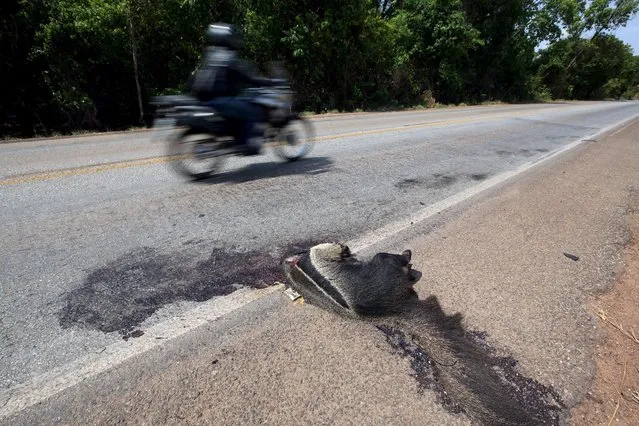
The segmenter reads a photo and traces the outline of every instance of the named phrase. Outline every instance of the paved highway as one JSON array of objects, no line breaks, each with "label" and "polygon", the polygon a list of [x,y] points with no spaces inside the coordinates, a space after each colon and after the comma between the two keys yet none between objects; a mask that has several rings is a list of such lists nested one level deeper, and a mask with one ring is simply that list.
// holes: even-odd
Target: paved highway
[{"label": "paved highway", "polygon": [[[429,207],[553,154],[572,143],[639,114],[639,102],[578,103],[477,107],[408,112],[332,115],[313,119],[318,139],[309,158],[296,163],[283,163],[271,155],[231,160],[220,176],[201,182],[188,182],[170,171],[162,143],[152,143],[148,131],[0,144],[0,270],[0,395],[9,415],[40,400],[32,394],[38,379],[62,370],[92,356],[99,365],[100,355],[129,344],[151,329],[164,329],[168,337],[189,331],[211,315],[216,317],[273,290],[269,286],[282,279],[278,262],[284,255],[321,240],[366,241],[383,248],[382,237],[389,236],[414,215],[426,220]],[[133,356],[150,349],[152,345],[129,352]],[[11,401],[21,394],[19,404]],[[73,385],[73,379],[59,389]],[[106,371],[108,364],[95,370]]]}]

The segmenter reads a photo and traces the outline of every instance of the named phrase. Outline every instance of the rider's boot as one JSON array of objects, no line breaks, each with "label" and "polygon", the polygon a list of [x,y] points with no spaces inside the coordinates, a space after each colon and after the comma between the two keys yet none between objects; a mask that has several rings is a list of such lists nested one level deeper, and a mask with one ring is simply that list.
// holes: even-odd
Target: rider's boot
[{"label": "rider's boot", "polygon": [[249,138],[248,139],[246,143],[246,148],[245,155],[250,156],[255,155],[259,155],[261,152],[262,138],[258,136],[253,136]]}]

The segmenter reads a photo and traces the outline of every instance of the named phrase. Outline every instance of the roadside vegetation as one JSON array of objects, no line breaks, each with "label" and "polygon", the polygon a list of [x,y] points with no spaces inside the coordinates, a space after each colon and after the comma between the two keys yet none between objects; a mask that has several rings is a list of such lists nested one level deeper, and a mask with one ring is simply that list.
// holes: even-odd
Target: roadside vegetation
[{"label": "roadside vegetation", "polygon": [[282,61],[291,76],[297,95],[295,108],[304,112],[347,111],[492,102],[548,101],[555,99],[639,99],[639,56],[611,33],[625,25],[639,10],[638,0],[301,0],[11,0],[0,5],[0,80],[2,95],[0,102],[0,137],[25,137],[91,130],[123,129],[148,124],[151,114],[147,103],[151,96],[183,92],[188,77],[197,65],[207,24],[220,21],[242,25],[246,40],[245,55],[263,68],[271,61]]}]

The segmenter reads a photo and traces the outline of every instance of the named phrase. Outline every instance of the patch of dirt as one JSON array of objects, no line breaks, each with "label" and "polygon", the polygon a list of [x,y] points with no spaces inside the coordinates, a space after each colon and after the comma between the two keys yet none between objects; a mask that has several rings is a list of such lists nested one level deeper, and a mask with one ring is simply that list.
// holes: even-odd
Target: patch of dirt
[{"label": "patch of dirt", "polygon": [[594,381],[581,404],[573,410],[572,423],[578,425],[639,425],[639,214],[635,214],[633,218],[634,237],[631,245],[626,248],[625,269],[618,282],[612,290],[592,302],[590,306],[591,311],[598,316],[599,325],[603,330],[604,337],[595,348],[596,366],[597,370]]}]

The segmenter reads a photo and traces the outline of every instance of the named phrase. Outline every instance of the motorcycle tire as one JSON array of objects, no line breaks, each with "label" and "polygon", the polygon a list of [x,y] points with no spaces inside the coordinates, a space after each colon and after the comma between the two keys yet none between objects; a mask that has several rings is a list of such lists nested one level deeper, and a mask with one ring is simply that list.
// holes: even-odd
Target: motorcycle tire
[{"label": "motorcycle tire", "polygon": [[273,147],[275,154],[282,159],[289,161],[296,161],[308,155],[312,148],[314,140],[314,131],[312,123],[303,117],[297,116],[291,120],[281,128],[275,136],[275,143]]},{"label": "motorcycle tire", "polygon": [[192,129],[187,129],[177,133],[169,142],[168,156],[172,158],[171,165],[174,171],[187,178],[194,180],[199,180],[211,177],[221,169],[224,163],[224,156],[213,156],[212,154],[219,149],[220,142],[215,135]]}]

